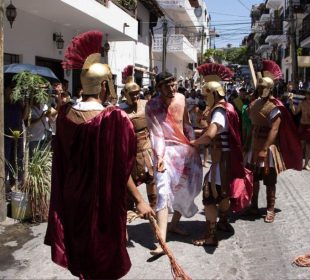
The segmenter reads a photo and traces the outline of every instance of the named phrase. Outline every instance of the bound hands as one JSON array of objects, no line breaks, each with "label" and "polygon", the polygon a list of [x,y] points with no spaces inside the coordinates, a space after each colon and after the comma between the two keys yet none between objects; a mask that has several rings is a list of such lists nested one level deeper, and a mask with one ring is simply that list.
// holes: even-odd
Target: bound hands
[{"label": "bound hands", "polygon": [[156,167],[157,171],[162,173],[166,170],[165,165],[163,158],[159,157],[158,157],[157,161],[157,165]]}]

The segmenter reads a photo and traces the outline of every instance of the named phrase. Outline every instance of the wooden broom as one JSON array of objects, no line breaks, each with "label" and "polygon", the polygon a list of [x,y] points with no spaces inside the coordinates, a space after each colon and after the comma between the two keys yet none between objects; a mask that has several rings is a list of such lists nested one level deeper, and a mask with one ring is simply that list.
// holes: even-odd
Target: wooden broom
[{"label": "wooden broom", "polygon": [[[169,259],[171,267],[171,272],[174,280],[191,280],[191,277],[187,275],[185,271],[182,268],[177,262],[172,252],[165,241],[162,239],[159,227],[158,227],[156,219],[153,217],[149,217],[149,221],[152,226],[155,235],[161,247]],[[138,214],[132,211],[128,211],[127,218],[127,222],[130,223],[136,219],[140,217]]]}]

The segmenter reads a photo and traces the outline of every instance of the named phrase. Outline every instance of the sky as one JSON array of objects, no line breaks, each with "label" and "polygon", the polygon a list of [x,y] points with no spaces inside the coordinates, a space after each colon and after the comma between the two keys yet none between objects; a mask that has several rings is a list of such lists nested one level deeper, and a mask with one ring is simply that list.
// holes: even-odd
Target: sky
[{"label": "sky", "polygon": [[211,25],[215,27],[217,32],[220,36],[215,39],[215,44],[216,48],[226,47],[229,42],[232,46],[237,47],[241,44],[243,38],[250,33],[251,29],[251,25],[250,12],[252,5],[262,3],[266,1],[262,0],[205,0],[209,12],[211,16]]}]

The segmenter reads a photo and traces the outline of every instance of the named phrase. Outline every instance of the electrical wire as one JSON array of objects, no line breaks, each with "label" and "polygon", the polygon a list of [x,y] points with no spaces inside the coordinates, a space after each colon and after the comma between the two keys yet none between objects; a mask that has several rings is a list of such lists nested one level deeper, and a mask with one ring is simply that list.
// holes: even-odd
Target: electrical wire
[{"label": "electrical wire", "polygon": [[249,11],[251,11],[250,8],[247,7],[241,0],[237,0],[241,5]]}]

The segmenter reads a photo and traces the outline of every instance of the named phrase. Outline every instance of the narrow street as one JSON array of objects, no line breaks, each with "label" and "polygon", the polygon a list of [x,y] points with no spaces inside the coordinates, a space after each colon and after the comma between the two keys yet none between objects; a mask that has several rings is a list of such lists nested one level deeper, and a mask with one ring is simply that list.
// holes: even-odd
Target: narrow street
[{"label": "narrow street", "polygon": [[[196,247],[191,244],[192,239],[199,237],[204,228],[204,217],[201,211],[194,217],[182,221],[182,226],[191,233],[190,237],[184,239],[175,235],[168,235],[169,245],[183,269],[194,279],[310,279],[310,269],[292,266],[292,262],[295,257],[310,252],[310,172],[304,171],[300,172],[288,171],[279,176],[277,200],[277,214],[275,222],[271,224],[264,223],[263,219],[255,220],[236,215],[232,216],[232,224],[236,233],[229,235],[219,233],[220,243],[217,249],[212,248]],[[49,247],[43,245],[46,223],[38,225],[1,223],[0,234],[0,279],[73,279],[72,275],[64,269],[59,267],[51,262]],[[143,220],[137,220],[128,226],[129,233],[131,240],[128,250],[132,261],[132,270],[123,278],[128,279],[172,279],[169,261],[165,255],[156,260],[150,259],[149,250],[154,246],[152,234],[149,224]],[[265,192],[263,187],[260,196],[260,206],[263,214],[265,210]],[[201,197],[197,197],[197,203],[202,210]]]}]

